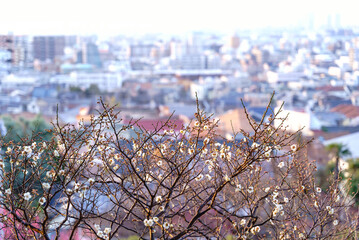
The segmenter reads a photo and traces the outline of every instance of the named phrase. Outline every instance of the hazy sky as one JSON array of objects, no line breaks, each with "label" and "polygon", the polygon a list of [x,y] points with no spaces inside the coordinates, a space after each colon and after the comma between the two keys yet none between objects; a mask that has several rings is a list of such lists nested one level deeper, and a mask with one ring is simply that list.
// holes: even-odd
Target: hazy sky
[{"label": "hazy sky", "polygon": [[[3,0],[0,4],[0,33],[6,33],[10,31],[16,34],[92,34],[92,33],[109,35],[145,32],[180,33],[193,30],[212,30],[224,32],[233,32],[238,29],[274,26],[274,27],[294,25],[308,21],[309,14],[314,14],[314,24],[319,25],[326,23],[328,14],[340,14],[341,25],[359,25],[358,0],[250,0],[125,0]],[[332,16],[333,22],[336,18]]]}]

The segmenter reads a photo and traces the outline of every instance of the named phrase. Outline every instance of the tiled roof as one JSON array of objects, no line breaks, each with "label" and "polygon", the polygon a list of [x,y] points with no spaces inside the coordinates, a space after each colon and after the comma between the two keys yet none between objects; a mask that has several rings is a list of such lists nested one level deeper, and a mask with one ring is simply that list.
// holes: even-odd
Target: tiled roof
[{"label": "tiled roof", "polygon": [[344,91],[344,90],[343,86],[334,86],[329,85],[325,86],[321,86],[316,88],[316,90],[321,91],[327,91],[325,92],[332,91]]},{"label": "tiled roof", "polygon": [[347,104],[341,104],[331,109],[331,112],[338,112],[343,114],[348,118],[354,118],[359,117],[359,106],[355,106]]}]

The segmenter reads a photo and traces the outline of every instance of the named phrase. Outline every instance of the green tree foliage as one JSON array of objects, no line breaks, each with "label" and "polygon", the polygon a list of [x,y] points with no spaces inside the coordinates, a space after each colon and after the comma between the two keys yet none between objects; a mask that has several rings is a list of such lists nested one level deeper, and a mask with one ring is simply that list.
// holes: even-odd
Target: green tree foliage
[{"label": "green tree foliage", "polygon": [[53,127],[48,123],[47,123],[45,119],[38,114],[34,119],[28,119],[20,118],[19,120],[15,120],[8,116],[3,117],[4,124],[7,130],[7,134],[1,139],[6,143],[11,142],[17,143],[21,142],[21,139],[26,138],[32,139],[36,141],[46,140],[47,141],[51,139],[51,134],[48,130]]},{"label": "green tree foliage", "polygon": [[86,89],[84,89],[79,87],[71,86],[69,89],[70,92],[73,92],[79,94],[83,97],[89,98],[93,96],[97,96],[107,94],[103,92],[102,92],[98,86],[97,84],[92,84]]},{"label": "green tree foliage", "polygon": [[[39,115],[32,119],[19,118],[19,120],[15,120],[8,116],[2,117],[8,134],[2,137],[2,148],[3,152],[12,152],[11,148],[7,149],[8,146],[12,144],[20,145],[24,146],[24,150],[21,154],[20,159],[27,157],[27,155],[35,157],[38,161],[43,162],[43,168],[46,169],[50,167],[45,163],[49,160],[45,151],[36,151],[40,148],[37,145],[38,142],[46,141],[50,141],[53,135],[52,132],[52,127],[44,118]],[[15,192],[21,192],[25,188],[29,185],[24,183],[34,182],[34,190],[41,192],[41,183],[34,180],[33,167],[29,165],[25,165],[20,171],[18,171],[12,183],[5,181],[5,185],[11,185]],[[17,166],[12,159],[3,154],[3,160],[5,167],[4,169],[6,173],[16,171]],[[33,150],[31,152],[26,152],[26,149],[30,149],[30,146],[26,147],[28,145],[32,145]]]},{"label": "green tree foliage", "polygon": [[341,158],[351,155],[350,151],[349,150],[344,144],[340,143],[333,143],[326,146],[326,150],[333,154],[333,155],[335,159],[335,170],[334,168],[335,174],[335,178],[338,179],[339,177],[339,162]]},{"label": "green tree foliage", "polygon": [[69,88],[70,92],[82,93],[82,89],[80,87],[72,86]]},{"label": "green tree foliage", "polygon": [[344,176],[347,177],[348,180],[350,184],[350,194],[354,196],[355,196],[357,204],[358,202],[359,204],[359,197],[356,193],[358,192],[359,188],[359,159],[357,158],[355,159],[349,159],[348,162],[348,168],[345,173]]},{"label": "green tree foliage", "polygon": [[101,90],[99,88],[97,84],[92,84],[89,86],[90,87],[86,89],[84,93],[86,97],[94,96],[99,95],[101,94]]}]

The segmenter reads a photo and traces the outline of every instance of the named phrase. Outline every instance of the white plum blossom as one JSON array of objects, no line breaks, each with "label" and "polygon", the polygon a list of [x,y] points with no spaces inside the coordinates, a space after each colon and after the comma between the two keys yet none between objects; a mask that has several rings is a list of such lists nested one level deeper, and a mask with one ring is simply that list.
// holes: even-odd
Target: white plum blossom
[{"label": "white plum blossom", "polygon": [[73,187],[75,191],[79,189],[81,185],[81,183],[76,183],[75,181],[74,186],[75,187]]},{"label": "white plum blossom", "polygon": [[333,223],[334,226],[338,225],[339,221],[338,223],[338,220],[334,220]]},{"label": "white plum blossom", "polygon": [[64,144],[60,144],[58,145],[58,149],[60,152],[64,152],[65,150],[65,145]]},{"label": "white plum blossom", "polygon": [[280,209],[276,207],[275,207],[272,213],[274,217],[276,217],[280,211]]},{"label": "white plum blossom", "polygon": [[89,178],[88,180],[89,184],[92,184],[96,181],[92,178]]},{"label": "white plum blossom", "polygon": [[42,184],[42,185],[44,189],[49,189],[51,186],[49,183],[45,182],[43,183]]},{"label": "white plum blossom", "polygon": [[[138,145],[135,143],[133,143],[132,146],[133,146],[133,150],[136,151],[138,149]],[[166,133],[166,130],[165,131]]]},{"label": "white plum blossom", "polygon": [[31,154],[32,152],[32,150],[31,146],[24,146],[24,152],[28,153],[26,154]]},{"label": "white plum blossom", "polygon": [[44,205],[42,204],[46,203],[46,198],[45,197],[41,197],[39,200],[40,205]]},{"label": "white plum blossom", "polygon": [[101,225],[95,224],[94,225],[95,230],[99,231],[101,229],[100,226]]},{"label": "white plum blossom", "polygon": [[104,233],[107,234],[109,234],[111,232],[111,228],[108,227],[104,229]]},{"label": "white plum blossom", "polygon": [[54,150],[54,155],[55,157],[59,157],[60,155],[58,151],[56,150]]},{"label": "white plum blossom", "polygon": [[157,202],[161,202],[162,200],[162,196],[156,196],[155,201]]},{"label": "white plum blossom", "polygon": [[158,222],[159,220],[159,218],[157,217],[153,217],[153,221]]},{"label": "white plum blossom", "polygon": [[242,190],[242,188],[241,184],[237,184],[235,191],[236,192],[238,192]]},{"label": "white plum blossom", "polygon": [[241,219],[240,224],[241,226],[242,224],[242,226],[246,224],[246,220],[245,219]]},{"label": "white plum blossom", "polygon": [[298,145],[294,144],[292,146],[291,144],[291,149],[293,152],[297,151],[297,146]]},{"label": "white plum blossom", "polygon": [[275,190],[272,194],[274,199],[275,198],[279,195],[277,194],[279,194],[277,190]]},{"label": "white plum blossom", "polygon": [[254,189],[251,185],[250,187],[248,187],[247,191],[249,192],[247,193],[251,193],[255,190]]},{"label": "white plum blossom", "polygon": [[113,168],[114,172],[115,171],[119,168],[119,165],[117,163]]},{"label": "white plum blossom", "polygon": [[271,151],[267,151],[264,153],[265,157],[270,157],[271,155]]},{"label": "white plum blossom", "polygon": [[82,200],[85,196],[85,191],[80,191],[79,194],[79,196]]},{"label": "white plum blossom", "polygon": [[284,166],[284,162],[280,162],[278,165],[279,168],[283,168]]},{"label": "white plum blossom", "polygon": [[196,181],[201,181],[203,178],[203,174],[199,174],[196,178]]},{"label": "white plum blossom", "polygon": [[190,148],[189,150],[188,148],[188,152],[189,154],[193,154],[194,153],[194,149]]},{"label": "white plum blossom", "polygon": [[5,193],[9,195],[12,193],[12,192],[10,188],[9,188],[5,190]]},{"label": "white plum blossom", "polygon": [[37,161],[34,157],[33,161],[31,161],[31,165],[34,167],[38,166],[37,165]]},{"label": "white plum blossom", "polygon": [[25,194],[24,192],[24,198],[27,202],[28,201],[32,198],[32,196],[30,192],[26,192]]},{"label": "white plum blossom", "polygon": [[108,163],[111,167],[115,162],[113,158],[112,158],[111,157],[108,161]]},{"label": "white plum blossom", "polygon": [[55,171],[51,170],[52,171],[47,171],[46,176],[49,178],[53,178],[55,175]]},{"label": "white plum blossom", "polygon": [[163,225],[164,229],[166,229],[170,228],[170,224],[167,222],[166,221]]},{"label": "white plum blossom", "polygon": [[258,226],[251,228],[251,233],[254,234],[258,233],[260,231],[260,227]]},{"label": "white plum blossom", "polygon": [[11,147],[7,147],[7,149],[6,154],[10,154],[12,152],[12,148]]},{"label": "white plum blossom", "polygon": [[149,218],[151,219],[145,219],[144,221],[144,225],[147,227],[151,227],[154,223],[153,219]]},{"label": "white plum blossom", "polygon": [[213,162],[210,160],[206,160],[205,163],[207,165],[213,165]]},{"label": "white plum blossom", "polygon": [[322,191],[320,187],[317,187],[316,190],[318,193],[322,193],[320,192]]},{"label": "white plum blossom", "polygon": [[145,179],[146,182],[151,182],[153,179],[151,175],[150,174],[146,174]]},{"label": "white plum blossom", "polygon": [[159,212],[160,210],[161,212],[165,210],[164,206],[160,206],[159,208]]},{"label": "white plum blossom", "polygon": [[265,188],[264,190],[266,193],[270,191],[270,187]]},{"label": "white plum blossom", "polygon": [[101,145],[97,147],[97,148],[99,152],[103,152],[105,148],[105,146]]},{"label": "white plum blossom", "polygon": [[252,149],[255,149],[259,147],[261,145],[257,144],[259,143],[253,142],[251,146]]},{"label": "white plum blossom", "polygon": [[103,238],[105,236],[103,232],[104,231],[99,230],[97,233],[97,235],[98,237]]},{"label": "white plum blossom", "polygon": [[326,206],[326,208],[330,215],[331,213],[331,215],[334,214],[334,209],[330,206]]},{"label": "white plum blossom", "polygon": [[224,176],[224,180],[227,182],[231,181],[230,180],[230,178],[227,174]]}]

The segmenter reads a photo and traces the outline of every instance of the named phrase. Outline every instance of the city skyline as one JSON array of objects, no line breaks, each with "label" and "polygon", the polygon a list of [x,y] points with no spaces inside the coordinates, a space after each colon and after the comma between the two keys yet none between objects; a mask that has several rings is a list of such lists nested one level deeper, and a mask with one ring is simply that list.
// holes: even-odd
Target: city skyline
[{"label": "city skyline", "polygon": [[180,1],[167,1],[163,0],[145,1],[141,0],[133,1],[114,1],[110,0],[96,1],[73,1],[65,0],[60,2],[40,0],[31,1],[15,0],[3,4],[3,10],[0,16],[0,33],[5,34],[11,32],[15,34],[41,35],[64,34],[90,34],[109,35],[122,34],[155,33],[173,34],[199,30],[228,33],[240,30],[271,28],[291,28],[300,26],[313,29],[324,26],[341,27],[358,25],[359,20],[355,12],[355,2],[350,0],[336,1],[312,1],[306,0],[299,2],[279,0],[273,1],[256,0],[252,1],[235,1],[231,0],[221,1],[205,1],[201,0],[193,1],[186,0]]}]

